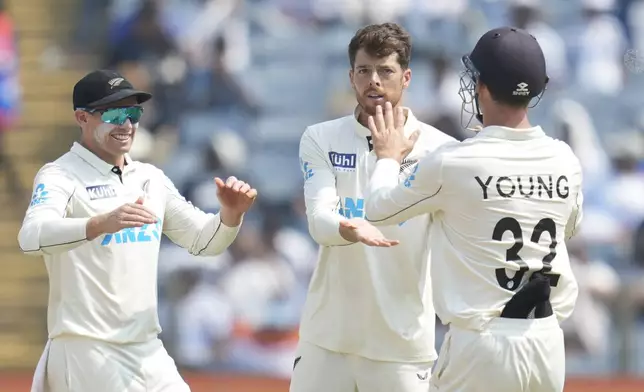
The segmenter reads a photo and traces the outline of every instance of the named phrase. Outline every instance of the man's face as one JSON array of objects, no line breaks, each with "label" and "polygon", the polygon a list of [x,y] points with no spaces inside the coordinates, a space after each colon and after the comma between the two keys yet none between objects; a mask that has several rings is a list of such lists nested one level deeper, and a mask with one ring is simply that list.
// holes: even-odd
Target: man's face
[{"label": "man's face", "polygon": [[135,97],[131,97],[100,108],[95,113],[90,113],[82,111],[77,111],[76,117],[82,128],[82,139],[84,143],[91,148],[104,153],[110,156],[120,156],[130,151],[138,124],[133,124],[129,118],[123,125],[104,123],[101,118],[101,113],[104,109],[135,106],[139,105]]},{"label": "man's face", "polygon": [[398,54],[394,53],[388,56],[379,58],[371,56],[361,48],[356,54],[354,68],[350,70],[350,80],[358,102],[363,111],[370,115],[374,115],[377,105],[383,105],[387,101],[391,102],[394,107],[400,102],[403,92],[409,85],[411,78],[411,70],[407,69],[403,70],[398,62]]}]

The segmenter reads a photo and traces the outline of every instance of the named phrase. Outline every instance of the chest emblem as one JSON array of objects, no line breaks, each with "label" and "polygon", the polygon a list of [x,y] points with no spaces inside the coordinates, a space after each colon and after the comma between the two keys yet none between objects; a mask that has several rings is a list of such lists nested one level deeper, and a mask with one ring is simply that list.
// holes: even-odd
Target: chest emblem
[{"label": "chest emblem", "polygon": [[117,197],[117,193],[115,188],[111,185],[99,185],[86,187],[86,190],[89,196],[90,200],[95,200],[111,198]]},{"label": "chest emblem", "polygon": [[351,154],[347,153],[339,153],[331,151],[327,154],[329,155],[329,159],[333,167],[341,171],[355,171],[356,167],[357,158],[355,153]]}]

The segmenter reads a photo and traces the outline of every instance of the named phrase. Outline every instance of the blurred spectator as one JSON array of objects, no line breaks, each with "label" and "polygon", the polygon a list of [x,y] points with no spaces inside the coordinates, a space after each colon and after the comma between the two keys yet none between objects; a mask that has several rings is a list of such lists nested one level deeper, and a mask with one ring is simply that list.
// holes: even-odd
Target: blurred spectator
[{"label": "blurred spectator", "polygon": [[4,174],[6,187],[19,202],[26,192],[21,185],[13,162],[6,149],[5,140],[8,132],[13,131],[20,108],[21,91],[18,71],[19,67],[15,33],[13,22],[6,8],[5,0],[1,0],[0,5],[0,173]]},{"label": "blurred spectator", "polygon": [[550,88],[564,86],[567,81],[568,74],[567,63],[568,57],[565,43],[559,33],[544,20],[542,9],[543,5],[541,0],[510,0],[511,24],[515,26],[526,30],[534,36],[542,47],[546,61],[548,75],[550,79],[548,86]]},{"label": "blurred spectator", "polygon": [[251,253],[244,259],[240,260],[233,265],[228,273],[222,280],[223,289],[233,305],[238,323],[246,325],[253,325],[261,322],[266,315],[265,310],[268,305],[276,302],[287,301],[297,294],[297,281],[292,268],[288,261],[275,247],[275,237],[279,230],[279,223],[266,220],[259,232],[247,234],[253,236],[255,245]]},{"label": "blurred spectator", "polygon": [[638,267],[644,271],[644,219],[640,224],[635,231],[635,235],[633,237],[633,259],[637,267]]},{"label": "blurred spectator", "polygon": [[565,98],[555,101],[552,110],[555,136],[567,143],[571,147],[581,164],[584,175],[584,191],[585,203],[592,204],[603,187],[602,186],[611,176],[612,169],[610,160],[598,135],[591,116],[587,109],[577,101]]},{"label": "blurred spectator", "polygon": [[171,295],[173,305],[174,331],[173,343],[175,358],[179,366],[194,370],[209,370],[225,360],[227,343],[232,334],[234,326],[234,313],[233,309],[217,285],[208,283],[202,278],[203,271],[198,268],[181,268],[171,276],[173,291]]},{"label": "blurred spectator", "polygon": [[577,83],[580,88],[590,94],[601,94],[615,97],[622,90],[624,83],[624,71],[623,58],[627,44],[624,29],[613,13],[615,9],[615,0],[582,0],[583,14],[584,20],[578,35],[578,40],[575,44],[577,48],[576,55],[576,73]]},{"label": "blurred spectator", "polygon": [[236,332],[230,343],[228,365],[235,369],[276,376],[287,376],[292,367],[292,362],[297,340],[297,327],[305,292],[299,285],[292,266],[286,258],[276,247],[275,239],[281,228],[279,221],[266,219],[261,228],[261,232],[254,232],[256,246],[248,257],[235,263],[228,274],[223,278],[222,286],[235,311]]},{"label": "blurred spectator", "polygon": [[187,64],[185,59],[181,57],[176,46],[171,37],[161,24],[161,11],[157,0],[142,0],[140,7],[128,20],[121,25],[118,33],[108,51],[106,64],[121,71],[126,77],[138,86],[152,92],[155,98],[146,107],[146,114],[141,125],[147,128],[154,134],[161,126],[176,125],[179,119],[180,109],[178,102],[182,101],[182,84],[187,72]]},{"label": "blurred spectator", "polygon": [[433,74],[432,85],[436,93],[428,106],[420,115],[421,121],[431,125],[460,141],[472,135],[468,131],[463,129],[463,125],[461,120],[462,112],[462,101],[458,93],[460,86],[460,73],[451,65],[452,61],[443,53],[433,53],[429,57]]},{"label": "blurred spectator", "polygon": [[644,155],[644,137],[641,133],[633,131],[618,134],[611,138],[611,153],[614,167],[616,172],[614,178],[604,187],[604,201],[607,207],[622,223],[626,229],[633,230],[644,218],[644,176],[638,169],[638,163]]},{"label": "blurred spectator", "polygon": [[579,285],[579,294],[574,312],[571,317],[562,324],[566,339],[567,345],[566,349],[568,353],[583,353],[595,357],[607,354],[611,338],[610,334],[612,315],[610,309],[611,302],[616,299],[620,285],[620,280],[614,269],[608,264],[601,260],[590,258],[585,248],[586,244],[583,238],[576,237],[567,243],[572,268]]},{"label": "blurred spectator", "polygon": [[396,21],[408,11],[410,6],[411,0],[312,0],[313,4],[313,10],[317,20],[338,23],[346,23],[353,26],[374,23],[380,23]]},{"label": "blurred spectator", "polygon": [[212,110],[220,113],[241,110],[248,115],[255,115],[260,107],[253,97],[237,80],[237,76],[230,71],[224,57],[227,50],[227,40],[221,35],[215,41],[212,63],[210,67],[196,67],[191,70],[186,85],[188,89],[186,100],[187,107],[193,110]]}]

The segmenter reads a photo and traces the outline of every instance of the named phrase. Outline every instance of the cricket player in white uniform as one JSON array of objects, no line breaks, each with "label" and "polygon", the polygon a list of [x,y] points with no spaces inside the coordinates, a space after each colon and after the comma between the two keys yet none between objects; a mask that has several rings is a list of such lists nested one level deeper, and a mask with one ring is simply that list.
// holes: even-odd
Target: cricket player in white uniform
[{"label": "cricket player in white uniform", "polygon": [[74,86],[73,101],[76,121],[82,131],[79,143],[57,160],[42,167],[35,178],[33,196],[19,235],[20,248],[28,255],[44,256],[50,283],[48,314],[49,341],[36,371],[32,391],[68,392],[185,392],[190,390],[157,336],[161,332],[157,312],[157,261],[162,233],[194,255],[215,255],[224,251],[235,238],[245,213],[253,203],[256,193],[249,185],[232,177],[225,182],[216,178],[221,209],[217,215],[203,213],[184,199],[162,171],[151,165],[133,161],[127,154],[132,144],[143,109],[140,105],[151,98],[150,94],[135,90],[129,82],[116,72],[101,70],[88,74]]},{"label": "cricket player in white uniform", "polygon": [[[308,127],[301,139],[300,156],[305,179],[304,191],[310,234],[320,246],[319,260],[310,285],[300,327],[300,342],[290,387],[290,392],[352,392],[356,390],[372,392],[427,392],[431,368],[436,357],[434,342],[435,316],[432,303],[428,258],[429,216],[425,215],[377,229],[363,219],[363,198],[377,158],[370,146],[370,132],[366,126],[368,116],[374,114],[376,106],[390,100],[399,108],[404,89],[408,87],[412,76],[409,67],[411,45],[409,36],[398,24],[369,25],[358,31],[349,46],[350,78],[358,103],[354,114]],[[409,109],[403,109],[405,114],[404,133],[419,141],[407,157],[395,178],[402,183],[408,181],[418,159],[453,139],[432,127],[417,120]]]},{"label": "cricket player in white uniform", "polygon": [[567,144],[548,137],[540,127],[529,124],[528,111],[531,99],[541,97],[547,82],[544,56],[536,39],[524,31],[513,28],[497,28],[483,35],[470,55],[462,57],[465,67],[461,91],[465,104],[472,104],[473,112],[482,122],[483,128],[476,136],[459,143],[448,144],[421,160],[412,180],[399,185],[398,174],[403,155],[414,145],[404,134],[404,115],[387,102],[369,121],[378,162],[371,179],[365,203],[367,220],[377,225],[396,224],[430,212],[433,218],[431,238],[434,302],[438,316],[449,328],[432,378],[430,391],[453,392],[557,392],[563,390],[565,375],[564,339],[559,323],[569,317],[575,305],[578,289],[571,271],[565,240],[572,236],[582,217],[581,165]]}]

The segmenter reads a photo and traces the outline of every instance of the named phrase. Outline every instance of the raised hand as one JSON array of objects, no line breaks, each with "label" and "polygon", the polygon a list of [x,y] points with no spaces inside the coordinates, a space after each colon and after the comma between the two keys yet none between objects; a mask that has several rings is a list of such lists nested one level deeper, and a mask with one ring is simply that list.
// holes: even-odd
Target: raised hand
[{"label": "raised hand", "polygon": [[217,186],[217,196],[221,206],[220,215],[223,223],[230,227],[238,226],[241,221],[243,214],[247,212],[254,202],[257,196],[257,190],[253,188],[248,184],[243,181],[239,180],[235,177],[231,176],[225,182],[219,178],[214,179]]},{"label": "raised hand", "polygon": [[368,117],[368,127],[371,132],[374,152],[379,159],[389,158],[396,159],[399,163],[410,153],[419,137],[420,132],[416,131],[409,137],[405,137],[404,128],[406,119],[403,108],[398,107],[394,110],[390,102],[385,102],[384,113],[381,105],[377,106],[375,116]]}]

